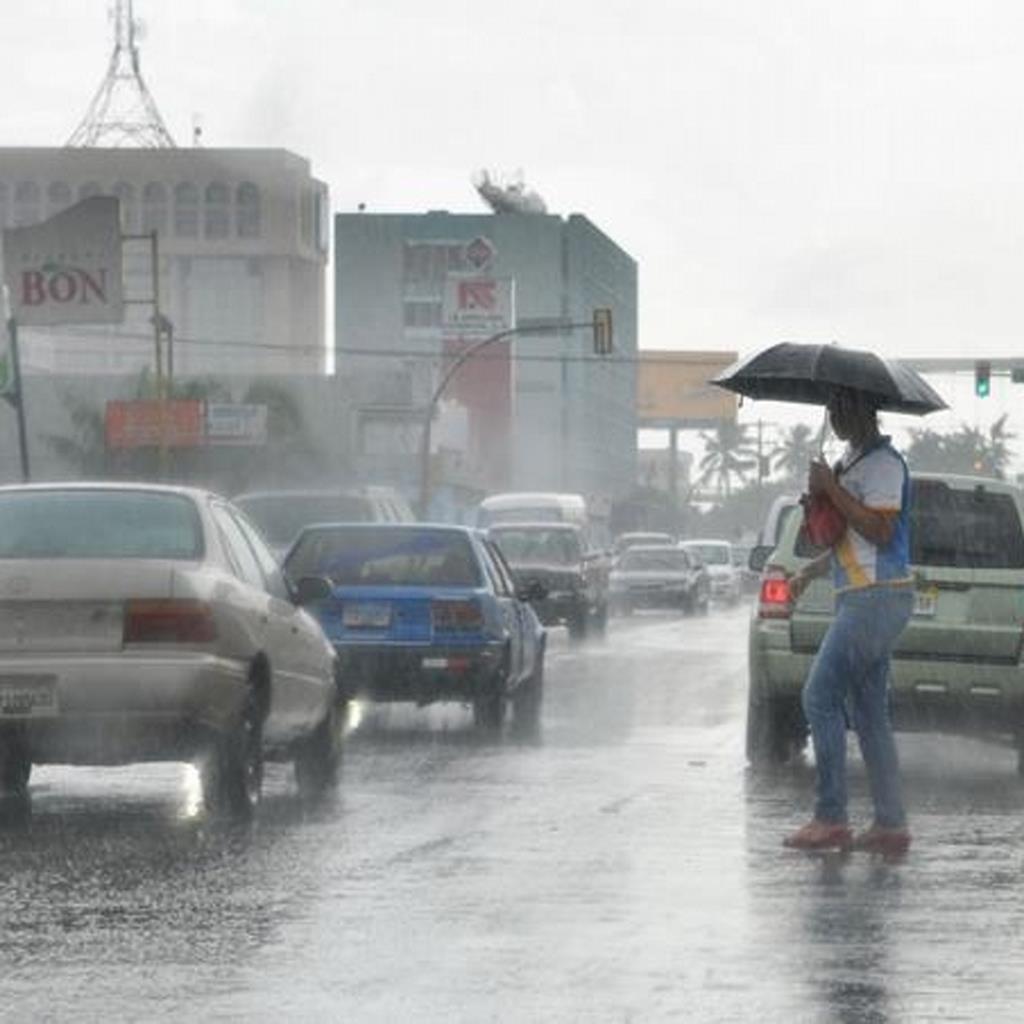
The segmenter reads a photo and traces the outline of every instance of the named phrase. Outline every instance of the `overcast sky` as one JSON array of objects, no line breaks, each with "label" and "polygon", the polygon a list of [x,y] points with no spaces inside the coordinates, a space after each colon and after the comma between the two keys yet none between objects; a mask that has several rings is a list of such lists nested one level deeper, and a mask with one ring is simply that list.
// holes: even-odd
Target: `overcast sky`
[{"label": "overcast sky", "polygon": [[[475,168],[523,172],[554,213],[585,213],[639,261],[642,346],[748,350],[779,340],[832,340],[893,355],[1024,355],[1024,7],[1010,0],[856,0],[524,0],[506,4],[429,0],[136,0],[136,16],[144,20],[143,73],[178,143],[188,144],[193,114],[199,114],[210,146],[284,146],[306,156],[330,189],[335,210],[408,211],[481,209],[469,180]],[[111,47],[105,0],[52,0],[6,12],[0,80],[4,145],[56,145],[66,141],[101,79]],[[1001,409],[1010,384],[997,381],[991,404],[978,406],[966,381],[956,388],[959,419],[985,419]]]}]

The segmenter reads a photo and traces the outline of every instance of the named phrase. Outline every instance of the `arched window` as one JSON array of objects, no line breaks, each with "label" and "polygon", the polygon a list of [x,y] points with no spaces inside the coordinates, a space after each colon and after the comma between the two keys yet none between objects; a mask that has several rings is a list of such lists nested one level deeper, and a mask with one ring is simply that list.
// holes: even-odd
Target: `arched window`
[{"label": "arched window", "polygon": [[199,221],[199,189],[192,183],[182,183],[176,186],[174,193],[174,232],[177,237],[194,238],[198,237]]},{"label": "arched window", "polygon": [[261,234],[261,198],[259,190],[256,185],[250,182],[244,182],[238,186],[236,194],[237,220],[237,232],[239,237],[246,238],[258,238]]},{"label": "arched window", "polygon": [[78,194],[79,200],[102,194],[102,190],[99,184],[93,180],[85,183],[79,187]]},{"label": "arched window", "polygon": [[227,186],[221,182],[213,182],[207,186],[205,192],[204,223],[204,236],[208,239],[223,239],[228,237],[230,225],[230,192]]},{"label": "arched window", "polygon": [[16,184],[14,196],[15,204],[15,226],[23,226],[37,223],[42,219],[41,208],[41,192],[38,184],[33,181],[23,181]]},{"label": "arched window", "polygon": [[142,196],[142,214],[141,229],[142,233],[149,233],[155,231],[161,233],[167,231],[167,190],[163,184],[156,182],[149,182],[144,186]]},{"label": "arched window", "polygon": [[113,186],[112,195],[120,200],[120,214],[122,231],[132,233],[136,230],[137,217],[136,200],[136,192],[134,186],[125,182],[118,182]]},{"label": "arched window", "polygon": [[47,191],[47,197],[48,217],[58,213],[72,204],[72,190],[66,182],[56,181],[49,184]]}]

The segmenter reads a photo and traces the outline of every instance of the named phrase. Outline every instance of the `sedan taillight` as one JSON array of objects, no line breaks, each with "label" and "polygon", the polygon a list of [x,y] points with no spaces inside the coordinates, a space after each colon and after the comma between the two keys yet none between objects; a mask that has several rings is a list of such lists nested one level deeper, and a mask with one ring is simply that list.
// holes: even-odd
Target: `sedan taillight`
[{"label": "sedan taillight", "polygon": [[792,594],[788,579],[785,575],[769,574],[762,578],[759,597],[758,614],[759,618],[785,619],[790,617],[792,610]]},{"label": "sedan taillight", "polygon": [[181,644],[209,644],[216,639],[217,634],[215,621],[210,606],[202,601],[186,599],[139,599],[126,602],[124,613],[123,644],[158,643]]},{"label": "sedan taillight", "polygon": [[431,601],[432,624],[435,630],[446,631],[476,631],[482,628],[484,621],[482,610],[478,602],[472,600],[456,599],[440,599]]}]

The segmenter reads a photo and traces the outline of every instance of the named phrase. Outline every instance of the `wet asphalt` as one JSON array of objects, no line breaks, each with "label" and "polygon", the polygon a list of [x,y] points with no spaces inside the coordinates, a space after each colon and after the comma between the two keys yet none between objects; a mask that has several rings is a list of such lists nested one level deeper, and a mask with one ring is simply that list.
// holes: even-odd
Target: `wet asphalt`
[{"label": "wet asphalt", "polygon": [[[973,740],[906,735],[899,739],[915,842],[907,861],[892,865],[866,855],[809,855],[784,851],[779,843],[810,811],[813,775],[806,763],[760,778],[745,767],[743,741],[748,610],[742,607],[692,619],[654,613],[613,621],[607,641],[572,649],[559,630],[551,636],[543,735],[538,741],[480,739],[463,707],[356,709],[347,743],[343,781],[334,799],[316,808],[301,805],[288,767],[271,766],[263,805],[252,827],[230,827],[204,817],[193,771],[177,764],[115,769],[41,768],[33,777],[32,813],[0,819],[0,1021],[851,1021],[1019,1021],[1024,1019],[1024,790],[1010,749]],[[868,818],[863,770],[853,756],[853,816]]]}]

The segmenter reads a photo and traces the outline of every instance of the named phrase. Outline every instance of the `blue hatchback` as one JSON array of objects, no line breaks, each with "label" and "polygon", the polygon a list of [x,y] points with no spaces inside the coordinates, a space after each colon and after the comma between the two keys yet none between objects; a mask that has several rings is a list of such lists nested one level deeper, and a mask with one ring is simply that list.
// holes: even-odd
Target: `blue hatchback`
[{"label": "blue hatchback", "polygon": [[332,596],[311,607],[338,654],[339,685],[347,696],[380,701],[411,701],[421,704],[447,700],[471,703],[478,726],[499,729],[511,702],[517,724],[531,729],[538,725],[542,698],[545,632],[527,599],[542,595],[518,592],[508,567],[495,545],[475,530],[443,525],[319,524],[303,529],[283,562],[290,580],[319,575],[332,581]]}]

